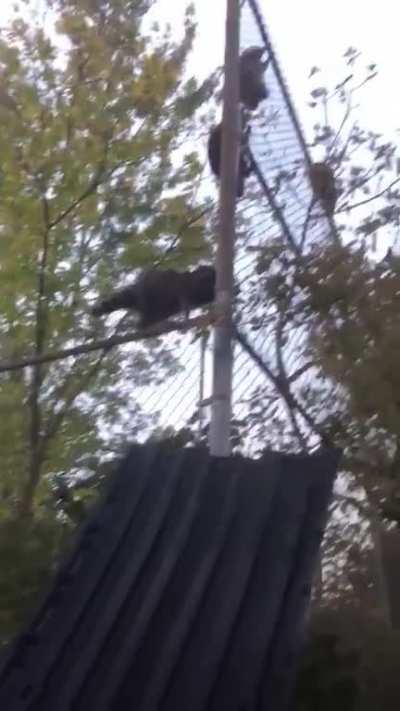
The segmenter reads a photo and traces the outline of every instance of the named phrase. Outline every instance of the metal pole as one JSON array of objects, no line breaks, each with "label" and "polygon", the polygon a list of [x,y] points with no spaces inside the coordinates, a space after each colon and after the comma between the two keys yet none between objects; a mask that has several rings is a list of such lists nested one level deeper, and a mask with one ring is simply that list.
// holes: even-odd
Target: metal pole
[{"label": "metal pole", "polygon": [[232,348],[232,314],[233,268],[235,225],[235,212],[240,134],[239,93],[239,31],[240,17],[239,0],[227,0],[224,94],[221,163],[219,217],[219,236],[216,259],[216,311],[218,316],[214,334],[213,381],[212,409],[209,444],[211,454],[215,456],[230,456],[231,400],[233,359]]},{"label": "metal pole", "polygon": [[198,440],[200,443],[203,435],[204,415],[204,397],[205,363],[205,358],[208,338],[209,332],[204,330],[201,336],[200,343],[200,371],[199,394],[199,411],[198,415],[199,419],[198,430]]}]

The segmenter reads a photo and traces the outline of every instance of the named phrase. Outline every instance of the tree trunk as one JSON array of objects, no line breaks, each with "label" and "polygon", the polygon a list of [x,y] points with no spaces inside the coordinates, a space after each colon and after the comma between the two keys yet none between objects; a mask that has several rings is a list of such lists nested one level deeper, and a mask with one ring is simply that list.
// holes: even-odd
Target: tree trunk
[{"label": "tree trunk", "polygon": [[[31,393],[29,398],[30,412],[29,445],[30,449],[27,482],[23,491],[20,503],[20,513],[23,517],[32,515],[34,495],[40,478],[43,460],[42,451],[42,415],[40,401],[40,394],[43,382],[43,364],[37,363],[33,368],[31,386]],[[46,274],[48,261],[49,241],[49,218],[47,201],[43,197],[43,214],[45,226],[43,237],[42,253],[39,260],[38,269],[38,292],[36,308],[35,356],[39,357],[43,354],[46,334],[48,306],[46,302]]]}]

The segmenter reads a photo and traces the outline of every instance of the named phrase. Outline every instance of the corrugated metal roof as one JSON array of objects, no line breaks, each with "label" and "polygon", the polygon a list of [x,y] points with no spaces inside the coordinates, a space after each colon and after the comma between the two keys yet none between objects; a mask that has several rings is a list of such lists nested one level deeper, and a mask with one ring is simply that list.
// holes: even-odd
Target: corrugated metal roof
[{"label": "corrugated metal roof", "polygon": [[323,532],[338,459],[337,451],[323,450],[313,456],[291,456],[270,452],[257,462],[242,458],[212,459],[205,449],[187,449],[167,455],[161,447],[134,447],[118,472],[105,501],[85,527],[73,555],[60,572],[51,593],[29,631],[15,644],[0,674],[0,708],[5,711],[95,711],[109,710],[162,711],[280,711],[286,707],[310,592],[312,573]]}]

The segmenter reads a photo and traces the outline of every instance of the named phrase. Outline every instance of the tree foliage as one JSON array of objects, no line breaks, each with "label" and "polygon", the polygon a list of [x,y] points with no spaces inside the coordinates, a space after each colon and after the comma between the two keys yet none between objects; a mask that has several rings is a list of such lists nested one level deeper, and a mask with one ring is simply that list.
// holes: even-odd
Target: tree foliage
[{"label": "tree foliage", "polygon": [[[201,133],[205,116],[203,102],[213,96],[215,77],[201,84],[185,73],[195,34],[194,14],[189,8],[181,41],[174,40],[170,29],[145,26],[146,14],[153,4],[150,0],[49,0],[47,26],[17,16],[0,41],[0,153],[1,157],[0,222],[1,237],[0,356],[3,360],[65,347],[126,329],[127,321],[94,326],[88,312],[95,297],[146,264],[188,265],[210,253],[206,203],[198,197],[202,167],[192,139]],[[334,87],[326,87],[316,66],[311,73],[310,111],[317,113],[310,148],[314,159],[330,161],[340,190],[334,228],[325,242],[305,242],[300,254],[284,235],[272,236],[258,253],[257,270],[245,284],[251,308],[250,329],[268,334],[272,359],[263,363],[266,384],[249,393],[232,425],[233,445],[258,455],[264,447],[301,449],[321,439],[344,448],[343,477],[325,544],[318,602],[320,607],[370,609],[375,613],[367,668],[374,670],[374,652],[381,605],[379,576],[369,537],[380,518],[400,522],[399,454],[400,430],[400,382],[397,374],[399,277],[400,262],[395,250],[400,210],[397,146],[373,131],[362,129],[355,117],[355,96],[376,76],[376,66],[368,65],[360,75],[358,53],[351,48],[345,55],[345,78]],[[0,454],[3,464],[0,513],[0,562],[10,572],[0,588],[0,638],[5,640],[16,630],[48,578],[71,529],[85,517],[88,505],[127,444],[152,429],[154,438],[169,436],[166,447],[182,446],[207,435],[207,423],[199,423],[196,415],[180,430],[158,428],[157,420],[144,411],[134,389],[159,383],[180,367],[168,340],[154,339],[151,343],[114,349],[2,375],[0,382]],[[329,680],[320,698],[326,701],[337,687],[350,699],[355,680],[336,658],[338,679]],[[300,166],[276,177],[276,195],[296,178]],[[288,349],[296,353],[297,362],[284,358]],[[250,233],[251,218],[240,227]]]},{"label": "tree foliage", "polygon": [[[323,596],[333,604],[345,597],[349,604],[383,606],[378,542],[382,531],[388,523],[400,521],[399,456],[399,391],[397,360],[399,340],[399,261],[397,245],[400,203],[399,155],[396,143],[360,125],[356,97],[377,79],[376,65],[363,66],[363,56],[352,48],[344,55],[344,79],[332,87],[324,82],[323,73],[315,66],[309,75],[312,86],[309,107],[315,118],[308,146],[312,161],[326,161],[334,171],[339,193],[334,222],[329,227],[319,206],[306,206],[307,217],[299,229],[301,240],[296,244],[286,230],[274,229],[257,252],[256,275],[249,279],[252,309],[248,327],[252,333],[261,332],[268,345],[257,363],[265,376],[265,383],[247,394],[241,431],[243,445],[258,454],[265,446],[299,450],[324,442],[343,449],[343,476],[338,483],[332,522],[325,541],[323,572]],[[306,193],[299,195],[299,184],[304,185],[304,165],[290,163],[271,184],[277,204],[284,206],[294,191],[299,199],[313,201]]]},{"label": "tree foliage", "polygon": [[296,711],[331,711],[339,707],[345,711],[391,711],[397,707],[400,693],[399,673],[400,669],[400,633],[389,628],[371,614],[350,609],[321,610],[314,616],[310,629],[309,637],[298,680],[295,705]]},{"label": "tree foliage", "polygon": [[[205,114],[202,104],[213,94],[215,78],[199,84],[186,70],[195,35],[193,9],[188,7],[181,39],[175,39],[170,28],[145,23],[152,1],[96,0],[49,0],[44,19],[35,17],[35,2],[23,4],[0,37],[0,143],[1,165],[0,206],[0,264],[2,287],[0,297],[1,360],[8,360],[29,353],[40,356],[45,352],[124,330],[128,325],[125,319],[113,326],[93,323],[89,308],[98,294],[111,289],[145,265],[157,263],[190,264],[209,253],[206,218],[196,219],[206,206],[197,196],[202,167],[193,139],[200,132]],[[77,512],[87,496],[81,482],[91,478],[101,462],[121,453],[121,440],[136,439],[152,421],[135,397],[135,388],[160,382],[179,367],[169,343],[153,338],[150,348],[146,343],[127,346],[2,375],[0,381],[0,455],[2,462],[0,525],[8,541],[0,550],[2,565],[8,568],[8,578],[0,593],[0,607],[3,612],[0,635],[7,635],[22,615],[45,570],[49,570],[69,520],[79,520]],[[58,507],[60,476],[69,490],[68,506]],[[41,545],[48,534],[48,546]]]}]

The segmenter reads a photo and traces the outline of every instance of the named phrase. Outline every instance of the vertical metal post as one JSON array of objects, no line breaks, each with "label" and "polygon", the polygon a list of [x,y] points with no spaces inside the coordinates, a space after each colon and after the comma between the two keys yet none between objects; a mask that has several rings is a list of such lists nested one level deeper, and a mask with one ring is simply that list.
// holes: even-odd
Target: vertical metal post
[{"label": "vertical metal post", "polygon": [[198,441],[201,442],[202,437],[203,433],[204,419],[204,392],[205,370],[205,358],[209,332],[205,329],[201,335],[200,346],[200,370],[199,393],[199,408],[198,417],[199,421],[198,426]]},{"label": "vertical metal post", "polygon": [[225,60],[225,79],[224,83],[220,188],[219,221],[219,236],[216,259],[216,301],[217,321],[214,333],[213,382],[212,410],[209,442],[211,454],[215,456],[230,456],[231,397],[233,356],[232,351],[232,314],[233,268],[235,228],[235,212],[240,134],[239,91],[239,35],[240,15],[239,0],[227,0]]}]

